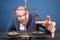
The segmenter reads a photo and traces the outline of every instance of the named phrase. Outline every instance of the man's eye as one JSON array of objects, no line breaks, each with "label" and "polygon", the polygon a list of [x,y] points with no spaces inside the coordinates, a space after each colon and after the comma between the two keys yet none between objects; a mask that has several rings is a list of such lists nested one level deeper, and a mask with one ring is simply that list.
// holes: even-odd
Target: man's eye
[{"label": "man's eye", "polygon": [[17,16],[20,17],[22,16]]},{"label": "man's eye", "polygon": [[24,16],[26,15],[25,13]]}]

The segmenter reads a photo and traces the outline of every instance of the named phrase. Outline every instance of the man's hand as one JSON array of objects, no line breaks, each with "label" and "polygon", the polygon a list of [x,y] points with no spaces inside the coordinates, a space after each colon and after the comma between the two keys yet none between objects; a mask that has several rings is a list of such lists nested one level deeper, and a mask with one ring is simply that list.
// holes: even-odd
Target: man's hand
[{"label": "man's hand", "polygon": [[47,15],[47,19],[44,21],[37,21],[34,23],[42,25],[43,27],[47,27],[45,28],[50,31],[52,36],[52,38],[54,38],[55,30],[56,23],[51,21],[51,19],[49,15]]},{"label": "man's hand", "polygon": [[55,30],[56,23],[55,22],[51,22],[51,26],[50,24],[47,28],[51,33],[53,39],[54,37],[55,32],[56,28]]},{"label": "man's hand", "polygon": [[56,23],[55,22],[51,22],[41,21],[37,21],[34,23],[44,26],[42,27],[47,27],[45,28],[51,32],[52,39],[53,37],[54,39],[55,29]]}]

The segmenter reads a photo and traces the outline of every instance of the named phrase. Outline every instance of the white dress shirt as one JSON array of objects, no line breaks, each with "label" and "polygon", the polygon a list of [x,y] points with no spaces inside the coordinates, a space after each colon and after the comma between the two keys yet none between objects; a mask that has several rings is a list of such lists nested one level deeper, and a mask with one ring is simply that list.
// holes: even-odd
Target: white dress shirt
[{"label": "white dress shirt", "polygon": [[25,30],[25,26],[24,25],[20,23],[20,28],[18,28],[22,31],[24,31]]}]

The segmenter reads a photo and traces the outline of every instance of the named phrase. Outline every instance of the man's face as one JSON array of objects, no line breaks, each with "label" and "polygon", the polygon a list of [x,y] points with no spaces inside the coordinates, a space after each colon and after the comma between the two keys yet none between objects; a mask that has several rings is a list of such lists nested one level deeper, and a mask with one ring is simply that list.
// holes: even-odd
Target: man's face
[{"label": "man's face", "polygon": [[[29,13],[25,13],[25,10],[16,10],[16,15],[18,19],[22,24],[26,24],[28,20],[29,16]],[[23,7],[19,7],[21,8],[17,8],[20,9],[25,9]]]}]

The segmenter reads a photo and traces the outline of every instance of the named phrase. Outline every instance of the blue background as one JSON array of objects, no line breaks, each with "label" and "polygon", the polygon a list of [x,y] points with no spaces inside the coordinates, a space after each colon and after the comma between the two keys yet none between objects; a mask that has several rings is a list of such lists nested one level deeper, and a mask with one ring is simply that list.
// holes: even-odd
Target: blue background
[{"label": "blue background", "polygon": [[[27,7],[30,8],[34,8],[38,9],[38,12],[42,20],[45,20],[46,19],[46,15],[50,15],[51,16],[51,20],[56,22],[56,30],[60,30],[60,0],[27,0]],[[11,21],[14,16],[14,12],[15,14],[14,10],[15,8],[21,5],[24,5],[24,0],[0,0],[0,29],[1,31],[5,31],[8,27],[11,22]]]}]

